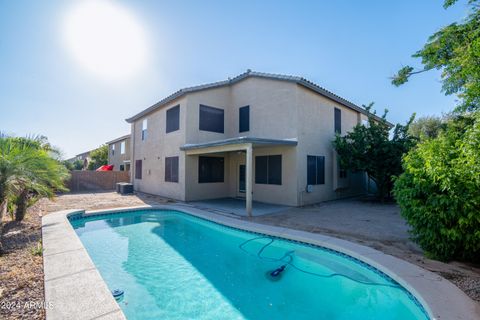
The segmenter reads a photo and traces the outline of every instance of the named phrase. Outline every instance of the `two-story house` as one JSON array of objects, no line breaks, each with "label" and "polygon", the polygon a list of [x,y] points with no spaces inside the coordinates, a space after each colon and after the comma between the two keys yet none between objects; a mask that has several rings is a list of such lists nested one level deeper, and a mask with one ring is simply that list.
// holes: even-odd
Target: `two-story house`
[{"label": "two-story house", "polygon": [[366,191],[366,174],[340,170],[332,144],[336,133],[343,134],[368,118],[366,110],[300,77],[259,73],[250,71],[229,80],[182,89],[126,120],[132,127],[132,181],[136,190],[185,201],[230,197],[245,197],[247,214],[252,212],[252,200],[291,206],[298,206],[360,194]]},{"label": "two-story house", "polygon": [[130,143],[131,135],[130,134],[117,138],[106,143],[108,146],[108,164],[114,166],[113,169],[115,171],[130,171],[131,163],[131,152]]}]

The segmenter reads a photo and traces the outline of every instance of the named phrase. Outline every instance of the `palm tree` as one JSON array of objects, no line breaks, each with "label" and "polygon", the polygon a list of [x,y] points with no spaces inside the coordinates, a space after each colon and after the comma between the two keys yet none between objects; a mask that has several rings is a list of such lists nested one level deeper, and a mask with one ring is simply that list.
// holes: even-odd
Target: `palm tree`
[{"label": "palm tree", "polygon": [[23,219],[28,202],[31,196],[44,197],[52,197],[57,190],[67,190],[64,186],[64,182],[69,176],[67,169],[46,150],[39,139],[31,138],[15,138],[0,134],[0,236],[1,234],[1,225],[7,206],[7,202],[11,199],[16,198],[17,211],[16,219],[19,220]]}]

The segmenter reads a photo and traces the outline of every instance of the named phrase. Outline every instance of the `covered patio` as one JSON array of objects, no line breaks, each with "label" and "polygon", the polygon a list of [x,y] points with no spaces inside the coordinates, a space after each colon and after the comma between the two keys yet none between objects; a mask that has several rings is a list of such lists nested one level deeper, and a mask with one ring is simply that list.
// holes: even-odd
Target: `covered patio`
[{"label": "covered patio", "polygon": [[[197,208],[209,211],[212,211],[225,214],[233,214],[239,216],[247,216],[245,199],[237,198],[219,198],[221,199],[216,199],[197,201],[189,202],[189,204],[194,206]],[[262,202],[252,201],[252,209],[251,216],[256,217],[276,213],[280,213],[292,207],[287,206],[272,204],[264,203]]]},{"label": "covered patio", "polygon": [[185,152],[186,156],[202,155],[235,152],[245,154],[245,163],[242,171],[242,183],[244,182],[245,209],[245,214],[251,218],[253,215],[253,186],[254,182],[253,159],[253,150],[257,148],[276,147],[294,147],[298,144],[296,139],[269,139],[250,137],[241,137],[237,138],[233,138],[196,144],[185,144],[180,149]]}]

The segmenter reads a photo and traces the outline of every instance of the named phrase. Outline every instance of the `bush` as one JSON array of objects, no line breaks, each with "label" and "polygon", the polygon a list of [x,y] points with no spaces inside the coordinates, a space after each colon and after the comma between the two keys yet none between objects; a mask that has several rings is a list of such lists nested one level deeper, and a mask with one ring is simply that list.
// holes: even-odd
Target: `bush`
[{"label": "bush", "polygon": [[442,260],[460,259],[475,262],[480,262],[480,111],[469,115],[460,116],[448,122],[445,131],[441,132],[437,138],[424,140],[408,153],[403,160],[404,173],[395,180],[394,194],[401,208],[402,214],[412,228],[411,232],[414,238],[426,252],[427,256]]}]

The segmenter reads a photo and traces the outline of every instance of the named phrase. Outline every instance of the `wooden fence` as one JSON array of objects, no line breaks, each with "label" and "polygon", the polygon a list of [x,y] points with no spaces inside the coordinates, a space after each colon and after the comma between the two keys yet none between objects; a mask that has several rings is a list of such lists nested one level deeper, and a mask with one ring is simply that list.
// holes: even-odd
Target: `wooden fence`
[{"label": "wooden fence", "polygon": [[117,182],[130,182],[130,171],[78,171],[76,170],[71,172],[71,178],[67,184],[67,186],[70,190],[70,192],[89,191],[102,191],[115,190]]}]

